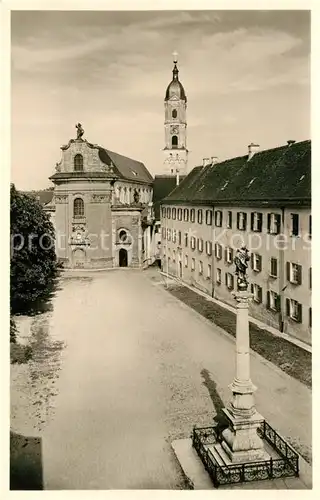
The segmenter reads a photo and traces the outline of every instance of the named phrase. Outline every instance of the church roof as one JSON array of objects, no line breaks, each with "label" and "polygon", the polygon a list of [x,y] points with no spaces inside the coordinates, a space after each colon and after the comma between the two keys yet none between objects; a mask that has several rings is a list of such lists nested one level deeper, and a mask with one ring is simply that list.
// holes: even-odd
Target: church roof
[{"label": "church roof", "polygon": [[54,194],[53,188],[48,188],[50,189],[46,189],[35,191],[25,191],[24,194],[31,196],[37,199],[41,205],[45,205],[50,203],[52,201],[53,197],[53,192]]},{"label": "church roof", "polygon": [[248,155],[237,157],[204,167],[195,167],[180,185],[175,188],[163,201],[167,203],[217,204],[244,205],[272,205],[281,203],[285,205],[304,205],[309,206],[311,202],[311,141],[308,140],[255,153],[249,161]]},{"label": "church roof", "polygon": [[175,61],[173,71],[173,78],[169,85],[168,85],[165,96],[165,100],[169,100],[174,95],[178,97],[178,98],[187,102],[187,99],[184,88],[179,79],[178,75],[179,71]]},{"label": "church roof", "polygon": [[153,183],[153,178],[143,163],[139,161],[132,159],[114,152],[110,150],[99,147],[99,156],[102,162],[108,165],[112,162],[116,169],[119,176],[127,180],[136,181],[146,183]]}]

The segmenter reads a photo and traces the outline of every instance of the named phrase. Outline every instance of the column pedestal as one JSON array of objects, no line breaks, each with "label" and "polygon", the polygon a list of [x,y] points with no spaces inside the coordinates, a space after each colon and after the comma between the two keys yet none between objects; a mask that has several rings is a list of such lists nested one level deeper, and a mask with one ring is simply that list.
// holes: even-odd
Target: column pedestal
[{"label": "column pedestal", "polygon": [[236,376],[230,387],[233,394],[229,407],[223,410],[228,422],[228,426],[222,433],[222,440],[221,445],[231,463],[244,463],[262,460],[267,460],[269,457],[264,448],[262,439],[258,436],[257,431],[264,419],[256,410],[253,395],[256,389],[250,378],[250,352],[248,310],[249,301],[253,296],[245,290],[234,293],[237,301],[236,346]]}]

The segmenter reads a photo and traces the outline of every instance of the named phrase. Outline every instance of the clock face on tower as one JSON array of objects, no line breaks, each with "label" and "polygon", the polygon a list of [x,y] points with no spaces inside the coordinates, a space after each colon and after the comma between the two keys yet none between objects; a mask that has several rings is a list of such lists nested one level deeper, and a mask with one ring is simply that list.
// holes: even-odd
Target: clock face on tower
[{"label": "clock face on tower", "polygon": [[171,125],[170,130],[171,134],[178,134],[179,132],[179,127],[176,125]]}]

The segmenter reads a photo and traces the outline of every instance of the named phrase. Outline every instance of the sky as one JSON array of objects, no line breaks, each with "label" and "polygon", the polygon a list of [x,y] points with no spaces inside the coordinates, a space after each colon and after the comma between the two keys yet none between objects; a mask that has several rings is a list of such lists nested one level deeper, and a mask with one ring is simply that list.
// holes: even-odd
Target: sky
[{"label": "sky", "polygon": [[75,124],[81,122],[85,132],[84,139],[143,162],[153,175],[163,173],[164,123],[164,98],[166,89],[172,77],[172,52],[178,51],[179,76],[188,97],[187,117],[188,127],[189,171],[205,157],[217,156],[220,160],[247,154],[247,145],[252,142],[259,144],[261,149],[276,147],[292,139],[298,141],[310,138],[310,14],[306,11],[210,11],[122,11],[12,11],[11,24],[12,63],[11,68],[11,179],[18,189],[27,190],[51,187],[48,177],[55,172],[55,165],[61,158],[60,147],[76,136]]}]

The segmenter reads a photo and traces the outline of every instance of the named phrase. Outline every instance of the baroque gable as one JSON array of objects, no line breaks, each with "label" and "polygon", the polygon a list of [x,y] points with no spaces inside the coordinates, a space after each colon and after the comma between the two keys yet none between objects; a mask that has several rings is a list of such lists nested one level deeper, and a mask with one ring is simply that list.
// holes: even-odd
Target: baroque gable
[{"label": "baroque gable", "polygon": [[101,172],[114,174],[115,170],[112,161],[111,161],[109,166],[100,160],[99,153],[99,145],[91,144],[85,140],[79,139],[71,139],[68,144],[61,147],[62,153],[62,160],[56,165],[56,170],[62,173],[75,172],[75,159],[76,155],[81,155],[83,163],[83,172]]}]

